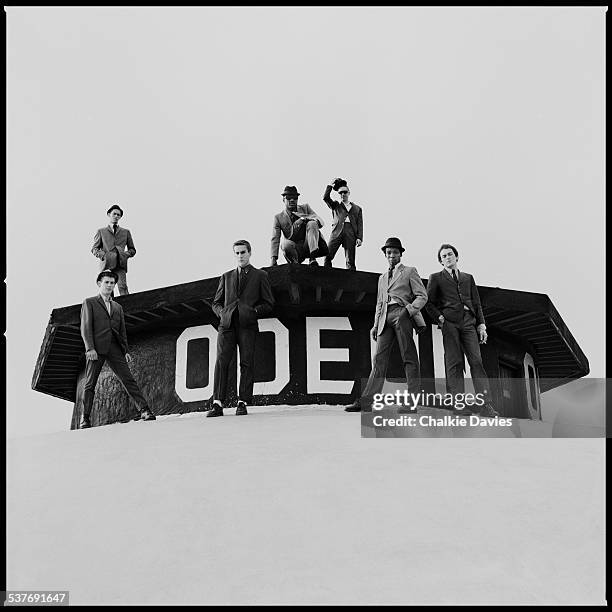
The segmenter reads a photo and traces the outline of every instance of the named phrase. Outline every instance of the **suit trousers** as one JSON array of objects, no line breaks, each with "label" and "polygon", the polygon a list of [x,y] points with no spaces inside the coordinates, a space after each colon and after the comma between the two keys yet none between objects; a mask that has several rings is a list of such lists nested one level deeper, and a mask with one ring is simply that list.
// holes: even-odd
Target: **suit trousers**
[{"label": "suit trousers", "polygon": [[283,238],[281,245],[285,258],[288,263],[301,263],[305,258],[318,250],[320,232],[319,228],[318,221],[314,220],[310,220],[306,223],[305,240],[294,241]]},{"label": "suit trousers", "polygon": [[370,375],[362,395],[363,400],[371,402],[373,395],[382,391],[384,384],[391,351],[396,341],[398,342],[409,392],[416,393],[420,391],[420,373],[418,355],[413,338],[413,323],[405,307],[398,304],[389,304],[385,324],[382,332],[378,335],[375,354]]},{"label": "suit trousers", "polygon": [[329,247],[329,254],[326,259],[325,264],[331,267],[331,263],[340,246],[343,246],[345,251],[346,264],[346,268],[355,270],[356,268],[355,264],[356,244],[357,237],[354,229],[351,223],[345,222],[341,233],[336,238],[330,238],[328,245]]},{"label": "suit trousers", "polygon": [[103,366],[106,361],[122,383],[128,394],[137,405],[141,412],[149,407],[147,402],[133,376],[126,361],[123,351],[117,342],[113,338],[107,355],[102,355],[98,354],[98,359],[94,361],[86,360],[86,374],[83,399],[83,415],[89,418],[91,414],[96,384]]},{"label": "suit trousers", "polygon": [[255,339],[257,332],[257,327],[242,327],[239,323],[238,311],[236,310],[232,318],[232,323],[230,328],[219,329],[217,339],[217,355],[214,373],[214,392],[213,399],[217,399],[223,402],[227,399],[227,388],[229,368],[237,345],[240,355],[240,370],[239,399],[249,404],[253,401]]},{"label": "suit trousers", "polygon": [[[119,268],[118,267],[112,270],[112,271],[116,273],[118,277],[117,286],[120,295],[124,295],[129,294],[126,277],[127,273],[127,269]],[[103,260],[100,260],[100,271],[106,269],[105,265]]]},{"label": "suit trousers", "polygon": [[464,369],[464,353],[467,358],[470,368],[470,372],[474,385],[475,393],[489,394],[489,384],[487,375],[482,362],[479,341],[476,326],[476,319],[473,313],[464,309],[462,323],[458,324],[445,320],[442,326],[447,392],[455,394],[465,392]]}]

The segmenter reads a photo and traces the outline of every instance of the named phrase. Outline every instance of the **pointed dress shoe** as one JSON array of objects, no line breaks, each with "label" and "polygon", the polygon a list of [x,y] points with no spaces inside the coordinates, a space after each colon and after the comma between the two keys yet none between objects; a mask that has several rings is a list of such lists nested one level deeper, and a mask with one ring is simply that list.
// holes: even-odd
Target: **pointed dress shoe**
[{"label": "pointed dress shoe", "polygon": [[239,400],[237,406],[236,413],[235,413],[237,416],[248,415],[246,402]]},{"label": "pointed dress shoe", "polygon": [[79,426],[80,429],[84,429],[92,427],[91,426],[90,420],[87,416],[82,416]]}]

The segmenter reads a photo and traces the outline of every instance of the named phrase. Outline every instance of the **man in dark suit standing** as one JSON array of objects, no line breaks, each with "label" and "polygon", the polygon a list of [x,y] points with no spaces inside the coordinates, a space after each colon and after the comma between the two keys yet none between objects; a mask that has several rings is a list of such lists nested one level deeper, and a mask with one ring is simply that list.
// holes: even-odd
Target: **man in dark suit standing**
[{"label": "man in dark suit standing", "polygon": [[108,225],[97,230],[91,251],[100,261],[100,270],[108,269],[116,272],[118,279],[117,285],[120,295],[129,294],[126,279],[128,258],[135,256],[136,251],[130,230],[119,226],[118,222],[123,217],[123,210],[116,204],[108,209],[107,214],[109,221]]},{"label": "man in dark suit standing", "polygon": [[151,412],[145,399],[128,366],[131,358],[128,352],[128,345],[124,315],[122,307],[111,299],[117,279],[117,274],[109,269],[98,273],[97,280],[99,295],[85,299],[82,305],[80,330],[86,351],[86,375],[84,388],[83,411],[80,428],[89,428],[91,424],[90,420],[96,384],[105,360],[118,377],[129,395],[139,407],[142,420],[156,420]]},{"label": "man in dark suit standing", "polygon": [[[427,311],[442,331],[447,385],[447,391],[454,394],[463,393],[465,388],[463,372],[465,355],[468,361],[475,391],[485,395],[485,403],[480,409],[480,415],[489,417],[499,416],[493,407],[490,398],[488,378],[482,362],[479,343],[486,343],[487,337],[486,326],[477,286],[472,275],[458,270],[458,250],[451,244],[442,244],[438,251],[438,259],[443,267],[442,271],[430,275],[427,286],[428,298]],[[478,410],[478,405],[455,411],[459,414],[468,414]]]},{"label": "man in dark suit standing", "polygon": [[251,255],[251,245],[246,239],[234,242],[233,248],[237,263],[237,267],[223,274],[220,279],[218,287],[212,306],[214,312],[220,318],[217,341],[217,355],[214,374],[214,386],[212,408],[207,412],[208,417],[223,416],[223,404],[226,400],[229,369],[237,344],[240,352],[240,373],[239,396],[236,415],[247,415],[247,404],[252,403],[254,379],[254,357],[255,341],[258,330],[258,319],[271,312],[274,305],[274,300],[267,272],[253,267],[249,262]]},{"label": "man in dark suit standing", "polygon": [[[350,193],[346,180],[337,178],[325,188],[323,199],[332,212],[332,229],[330,238],[328,242],[329,253],[325,260],[325,266],[332,267],[332,261],[340,246],[344,246],[347,269],[356,270],[355,260],[356,248],[362,245],[363,237],[363,220],[361,207],[349,200]],[[342,198],[340,202],[331,198],[331,190],[336,190]]]},{"label": "man in dark suit standing", "polygon": [[344,409],[349,412],[371,411],[372,397],[382,391],[392,348],[398,341],[409,393],[416,393],[420,391],[420,372],[418,356],[412,333],[417,327],[425,330],[425,323],[420,311],[427,302],[427,292],[415,267],[405,266],[400,262],[404,249],[399,238],[390,237],[382,248],[389,265],[389,270],[380,276],[378,284],[377,300],[374,323],[371,333],[372,338],[376,343],[376,350],[369,378],[360,398]]}]

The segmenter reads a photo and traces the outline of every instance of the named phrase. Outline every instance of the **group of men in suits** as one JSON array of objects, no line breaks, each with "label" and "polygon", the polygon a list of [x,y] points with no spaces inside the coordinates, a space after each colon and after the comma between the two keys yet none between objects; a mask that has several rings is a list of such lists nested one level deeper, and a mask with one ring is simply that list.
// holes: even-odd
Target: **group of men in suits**
[{"label": "group of men in suits", "polygon": [[[482,363],[480,344],[486,342],[487,332],[477,287],[471,274],[458,270],[458,250],[450,244],[443,244],[438,251],[438,260],[444,269],[431,275],[426,290],[416,269],[401,263],[404,248],[398,238],[392,237],[381,247],[389,267],[379,278],[374,324],[371,334],[376,346],[371,373],[360,397],[344,409],[349,412],[370,411],[373,397],[382,390],[392,348],[398,343],[409,390],[417,393],[420,389],[419,361],[413,335],[425,331],[426,325],[420,310],[425,309],[442,331],[448,392],[455,394],[464,392],[463,365],[467,356],[476,391],[487,399],[479,412],[484,416],[498,415],[491,402],[487,376]],[[90,427],[95,386],[104,362],[108,363],[140,410],[135,419],[156,420],[130,370],[128,364],[130,360],[123,310],[112,298],[116,284],[122,296],[128,293],[126,278],[127,262],[136,252],[130,231],[117,225],[124,211],[116,204],[108,209],[109,224],[96,232],[92,252],[101,262],[97,280],[99,295],[84,300],[81,312],[81,333],[85,346],[86,370],[81,428]],[[237,266],[221,276],[212,307],[219,320],[213,401],[207,417],[222,416],[228,393],[229,370],[237,346],[240,352],[240,379],[237,415],[246,415],[253,396],[255,339],[258,329],[258,319],[270,313],[275,304],[267,273],[250,265],[251,245],[247,240],[238,240],[232,245]],[[361,207],[349,201],[350,192],[346,181],[336,178],[326,187],[323,199],[332,211],[333,219],[331,236],[328,244],[319,231],[325,223],[308,204],[298,204],[299,193],[295,186],[287,186],[282,194],[286,209],[275,215],[271,248],[272,265],[277,265],[279,245],[289,263],[300,263],[308,257],[311,265],[317,265],[316,258],[325,255],[325,266],[330,266],[339,247],[344,246],[347,269],[355,269],[355,251],[363,242],[363,223]],[[459,413],[470,413],[478,410],[473,407],[455,411]],[[333,200],[330,195],[335,189],[342,200]]]},{"label": "group of men in suits", "polygon": [[[310,265],[316,266],[318,257],[325,257],[324,265],[332,268],[332,262],[340,246],[344,246],[347,269],[356,270],[355,258],[356,250],[363,243],[363,217],[361,207],[349,200],[350,192],[346,180],[336,177],[325,189],[323,199],[332,212],[332,229],[328,243],[319,230],[324,226],[324,220],[306,203],[298,204],[300,194],[295,186],[286,186],[282,194],[285,208],[274,216],[271,244],[271,266],[277,265],[280,246],[287,263],[301,263],[308,257]],[[340,200],[333,199],[330,194],[335,189],[340,196]]]},{"label": "group of men in suits", "polygon": [[[360,397],[344,409],[348,412],[372,411],[372,398],[382,390],[392,348],[397,341],[404,366],[406,382],[410,392],[416,394],[421,390],[418,357],[412,331],[418,333],[426,328],[420,311],[424,308],[442,331],[447,389],[454,396],[464,393],[465,386],[463,372],[464,356],[467,358],[476,393],[481,394],[481,402],[454,410],[459,415],[478,413],[486,417],[500,416],[492,404],[488,380],[483,364],[479,345],[487,340],[486,326],[478,291],[473,276],[458,269],[458,251],[452,244],[442,244],[438,251],[438,260],[444,269],[430,275],[426,290],[415,267],[405,266],[400,262],[404,249],[399,239],[392,237],[381,247],[390,267],[379,279],[374,324],[371,334],[376,346],[371,373]],[[399,407],[399,412],[411,412],[413,406]]]}]

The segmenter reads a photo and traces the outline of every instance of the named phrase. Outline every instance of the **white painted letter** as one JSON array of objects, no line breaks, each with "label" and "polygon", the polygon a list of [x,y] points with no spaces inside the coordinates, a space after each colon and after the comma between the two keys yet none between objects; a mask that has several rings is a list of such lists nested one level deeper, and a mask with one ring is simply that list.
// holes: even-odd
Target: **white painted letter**
[{"label": "white painted letter", "polygon": [[306,393],[327,393],[350,394],[354,384],[354,380],[347,381],[339,380],[321,380],[320,365],[322,361],[349,361],[349,348],[320,348],[320,333],[321,329],[330,330],[352,330],[348,317],[306,317],[306,352],[307,370]]},{"label": "white painted letter", "polygon": [[[213,393],[214,373],[216,354],[217,331],[211,324],[192,327],[185,329],[177,339],[176,346],[175,390],[180,399],[184,402],[191,402],[207,400],[211,398]],[[186,384],[187,372],[187,353],[188,341],[196,339],[202,339],[206,337],[209,341],[209,359],[208,386],[201,388],[187,388]]]}]

